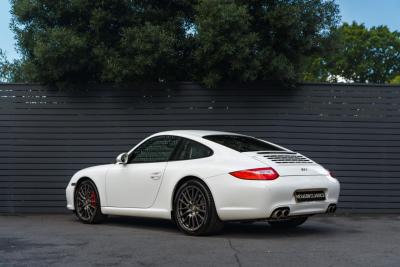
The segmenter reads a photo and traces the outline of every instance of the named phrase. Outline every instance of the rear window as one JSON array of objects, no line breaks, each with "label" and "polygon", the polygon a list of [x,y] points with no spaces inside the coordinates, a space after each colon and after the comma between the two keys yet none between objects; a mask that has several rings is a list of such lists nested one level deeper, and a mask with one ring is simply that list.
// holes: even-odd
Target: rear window
[{"label": "rear window", "polygon": [[250,137],[235,135],[209,135],[202,138],[204,138],[232,149],[240,152],[263,151],[285,151],[280,148],[259,140],[254,138]]}]

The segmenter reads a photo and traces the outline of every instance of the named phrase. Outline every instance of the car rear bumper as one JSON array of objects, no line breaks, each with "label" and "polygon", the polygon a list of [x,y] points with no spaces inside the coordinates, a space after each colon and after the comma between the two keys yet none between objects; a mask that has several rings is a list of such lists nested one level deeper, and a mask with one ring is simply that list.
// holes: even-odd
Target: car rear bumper
[{"label": "car rear bumper", "polygon": [[[271,181],[243,180],[234,177],[228,174],[205,179],[213,195],[218,215],[222,221],[235,220],[268,219],[276,208],[287,207],[291,210],[288,216],[309,215],[325,213],[330,204],[335,204],[338,202],[340,187],[339,183],[336,179],[329,176],[283,176]],[[297,202],[293,193],[298,190],[314,190],[316,189],[323,191],[327,199],[320,201]]]}]

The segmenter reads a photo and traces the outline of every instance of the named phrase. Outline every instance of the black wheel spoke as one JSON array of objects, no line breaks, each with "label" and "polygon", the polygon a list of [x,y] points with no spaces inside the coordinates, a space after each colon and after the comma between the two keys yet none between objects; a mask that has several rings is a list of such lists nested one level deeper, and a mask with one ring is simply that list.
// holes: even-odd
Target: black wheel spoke
[{"label": "black wheel spoke", "polygon": [[197,204],[197,200],[198,200],[200,194],[199,191],[196,191],[194,194],[193,198],[193,202],[196,204]]},{"label": "black wheel spoke", "polygon": [[188,186],[182,190],[178,196],[176,209],[177,209],[178,220],[181,225],[186,229],[190,231],[195,231],[201,227],[202,227],[205,222],[207,216],[206,201],[205,195],[201,189],[195,186]]},{"label": "black wheel spoke", "polygon": [[85,199],[85,198],[84,194],[80,191],[78,193],[78,198],[81,199]]},{"label": "black wheel spoke", "polygon": [[189,205],[187,202],[181,199],[178,200],[178,201],[180,204],[180,208],[185,209],[187,209]]},{"label": "black wheel spoke", "polygon": [[187,195],[190,193],[187,192],[183,192],[183,197],[188,205],[191,201],[189,196]]},{"label": "black wheel spoke", "polygon": [[86,221],[92,220],[96,213],[97,207],[97,200],[95,188],[90,183],[84,182],[80,184],[76,194],[76,202],[77,208],[76,206],[78,216],[83,220]]}]

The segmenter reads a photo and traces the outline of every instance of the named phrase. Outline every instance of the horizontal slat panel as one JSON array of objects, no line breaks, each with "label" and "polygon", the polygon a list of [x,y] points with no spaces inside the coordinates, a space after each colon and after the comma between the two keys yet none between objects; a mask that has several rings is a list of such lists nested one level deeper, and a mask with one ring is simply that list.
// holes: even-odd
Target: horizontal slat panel
[{"label": "horizontal slat panel", "polygon": [[39,157],[25,158],[1,158],[0,161],[0,166],[4,166],[6,164],[42,164],[46,161],[46,164],[78,164],[93,165],[107,163],[112,163],[114,162],[110,162],[109,158],[113,158],[111,156],[107,158],[80,158],[78,154],[77,157],[70,158],[58,157],[41,158]]},{"label": "horizontal slat panel", "polygon": [[342,189],[347,190],[385,190],[398,191],[400,194],[400,183],[391,184],[389,183],[366,184],[362,183],[356,183],[358,184],[352,183],[342,183]]},{"label": "horizontal slat panel", "polygon": [[64,127],[106,127],[132,127],[138,125],[143,126],[154,126],[154,125],[167,127],[170,126],[186,126],[191,124],[194,120],[202,126],[220,125],[229,126],[234,126],[238,124],[245,126],[253,126],[284,127],[289,129],[294,128],[307,128],[312,127],[316,129],[327,129],[331,130],[334,128],[345,131],[350,130],[356,130],[366,129],[370,130],[372,128],[382,130],[400,130],[400,124],[392,123],[369,123],[353,121],[346,122],[324,121],[326,122],[316,121],[302,121],[280,120],[248,118],[241,119],[234,116],[221,119],[210,118],[206,119],[188,118],[184,119],[171,116],[168,118],[135,120],[110,118],[107,120],[88,116],[89,118],[84,120],[77,119],[61,119],[56,116],[52,117],[52,120],[36,120],[32,119],[18,120],[11,120],[15,117],[18,118],[18,116],[7,116],[7,119],[0,120],[0,129],[3,127],[21,127],[25,128],[34,127],[53,127],[57,126]]},{"label": "horizontal slat panel", "polygon": [[[72,116],[76,117],[80,116],[84,118],[91,117],[115,117],[117,118],[123,116],[133,117],[140,116],[157,116],[162,115],[172,117],[200,115],[208,117],[211,119],[215,116],[223,117],[228,115],[231,116],[239,115],[246,116],[250,118],[257,115],[263,114],[265,119],[296,120],[300,121],[313,120],[311,121],[319,120],[321,123],[333,121],[345,121],[349,122],[353,121],[357,122],[384,123],[390,123],[399,121],[400,116],[389,116],[385,117],[381,116],[373,116],[346,114],[329,115],[321,113],[315,113],[299,114],[295,112],[287,112],[283,113],[275,112],[264,113],[251,109],[242,110],[238,111],[230,109],[217,111],[208,109],[206,110],[192,110],[161,110],[150,112],[147,110],[131,110],[119,112],[96,111],[87,110],[83,113],[76,112],[60,113],[51,113],[53,118]],[[28,110],[17,110],[3,110],[3,115],[9,117],[13,116],[17,117],[24,116],[44,116],[49,115],[49,112],[39,112]]]},{"label": "horizontal slat panel", "polygon": [[15,189],[5,188],[0,188],[0,193],[1,195],[6,194],[8,195],[13,194],[28,194],[26,195],[33,194],[41,194],[46,195],[50,194],[65,195],[65,189],[57,188],[19,188]]},{"label": "horizontal slat panel", "polygon": [[370,201],[372,202],[347,202],[341,201],[340,203],[340,207],[353,208],[372,208],[370,207],[386,209],[388,208],[391,209],[398,209],[399,205],[399,203],[393,203],[389,202],[385,203]]},{"label": "horizontal slat panel", "polygon": [[[26,164],[41,163],[46,162],[46,164],[52,164],[56,163],[63,164],[87,164],[92,165],[105,163],[110,163],[110,159],[114,159],[115,155],[111,154],[105,157],[83,157],[78,153],[73,157],[66,157],[62,154],[58,156],[43,158],[36,155],[31,157],[0,157],[0,166],[3,164]],[[341,158],[323,158],[313,157],[312,159],[323,165],[327,164],[334,165],[332,164],[349,165],[383,165],[399,165],[400,158],[392,159],[381,159],[377,158],[369,159],[355,158],[357,159]]]},{"label": "horizontal slat panel", "polygon": [[198,109],[187,107],[189,108],[173,109],[132,109],[103,109],[99,108],[85,109],[40,109],[36,108],[18,109],[3,114],[29,114],[46,115],[50,113],[57,115],[62,115],[97,114],[97,116],[115,114],[117,115],[126,114],[134,115],[139,114],[169,114],[177,116],[184,114],[193,114],[202,113],[211,115],[216,114],[246,114],[250,115],[256,113],[258,114],[263,113],[268,117],[274,117],[278,116],[284,118],[293,118],[293,116],[308,119],[314,119],[318,118],[330,120],[335,120],[342,119],[347,120],[356,118],[362,120],[370,119],[375,120],[398,120],[400,117],[397,110],[390,113],[386,112],[373,112],[365,113],[357,112],[341,113],[340,110],[327,112],[309,111],[299,112],[295,109],[290,110],[284,109],[279,110],[263,108],[220,108],[218,109],[214,108],[210,109],[208,108]]},{"label": "horizontal slat panel", "polygon": [[[13,110],[13,114],[21,114],[34,113],[39,115],[51,113],[60,114],[83,114],[87,113],[91,114],[95,113],[100,114],[108,114],[112,113],[117,114],[125,114],[129,112],[133,115],[135,114],[135,110],[141,110],[141,112],[150,113],[163,113],[167,112],[170,114],[180,115],[181,114],[194,114],[200,111],[206,112],[209,114],[222,114],[232,112],[245,114],[250,111],[258,113],[270,113],[269,116],[281,114],[291,115],[296,114],[305,116],[334,118],[337,117],[346,118],[359,117],[360,119],[373,118],[398,118],[400,115],[397,109],[384,110],[382,109],[367,109],[360,111],[348,110],[343,114],[341,109],[323,110],[299,110],[296,108],[285,108],[283,107],[279,109],[275,108],[253,108],[250,106],[246,107],[239,107],[235,108],[231,107],[201,107],[173,108],[168,109],[164,108],[155,109],[153,108],[137,108],[131,107],[123,109],[122,108],[106,109],[99,107],[94,108],[78,109],[74,108],[70,109],[55,108],[38,108],[30,107]],[[379,114],[386,114],[384,116]]]},{"label": "horizontal slat panel", "polygon": [[396,208],[362,208],[358,207],[358,208],[339,207],[337,210],[337,213],[342,213],[347,215],[351,215],[356,213],[359,214],[398,214],[400,211],[400,209]]},{"label": "horizontal slat panel", "polygon": [[118,121],[125,122],[136,122],[151,121],[155,123],[162,121],[183,121],[187,120],[206,121],[220,121],[231,120],[246,121],[261,120],[267,122],[279,123],[285,125],[300,125],[298,124],[309,126],[317,126],[326,125],[335,126],[368,127],[368,123],[377,127],[399,127],[400,124],[398,120],[385,120],[381,119],[371,120],[363,120],[356,117],[347,119],[347,120],[340,117],[336,119],[332,118],[303,116],[297,114],[293,114],[289,116],[282,114],[278,114],[271,116],[267,114],[257,113],[251,113],[250,109],[246,114],[240,113],[229,112],[221,114],[211,114],[198,112],[191,114],[180,114],[177,116],[174,114],[170,114],[166,111],[158,113],[148,114],[138,112],[134,114],[99,114],[95,113],[75,114],[44,114],[40,115],[33,113],[22,114],[4,113],[0,114],[0,121],[9,121],[13,122],[28,121],[72,121],[87,121],[91,122],[95,121],[102,122]]},{"label": "horizontal slat panel", "polygon": [[63,195],[57,195],[53,194],[49,195],[39,194],[28,195],[30,194],[12,195],[7,195],[4,194],[0,195],[0,201],[8,201],[6,202],[13,201],[64,201],[65,203],[65,196]]},{"label": "horizontal slat panel", "polygon": [[[303,153],[312,152],[327,152],[325,151],[347,153],[347,152],[352,153],[372,153],[372,154],[377,152],[380,153],[394,153],[398,155],[399,153],[399,147],[395,146],[387,147],[370,147],[350,146],[346,146],[330,145],[322,144],[318,146],[292,144],[284,144],[290,149],[305,152]],[[280,142],[283,146],[284,142]]]},{"label": "horizontal slat panel", "polygon": [[376,112],[385,112],[394,114],[398,111],[398,107],[390,105],[389,100],[385,100],[385,102],[380,104],[374,103],[354,104],[346,103],[346,104],[335,102],[322,103],[310,102],[296,102],[298,103],[279,101],[269,102],[267,107],[264,101],[253,101],[241,102],[245,100],[239,98],[235,101],[216,101],[212,99],[208,101],[182,102],[167,102],[168,98],[163,101],[151,101],[147,102],[141,101],[134,101],[131,103],[119,101],[117,102],[94,103],[90,104],[88,103],[64,102],[56,103],[40,100],[33,99],[24,103],[2,102],[3,109],[9,108],[6,106],[14,106],[18,109],[43,110],[89,110],[93,109],[112,110],[147,109],[153,110],[178,109],[213,109],[217,110],[224,109],[244,109],[249,108],[287,112],[294,110],[299,113],[310,112],[314,112],[331,114],[337,114],[342,112],[358,114],[370,114]]},{"label": "horizontal slat panel", "polygon": [[381,190],[371,189],[373,190],[364,189],[360,190],[350,189],[343,189],[342,187],[341,191],[341,195],[353,195],[364,196],[379,195],[396,196],[400,196],[400,191],[398,190],[386,190],[388,189]]},{"label": "horizontal slat panel", "polygon": [[[91,151],[77,151],[79,152],[64,151],[54,152],[50,154],[48,152],[38,151],[11,151],[7,150],[3,151],[0,147],[0,158],[12,158],[16,157],[21,158],[30,158],[34,157],[46,159],[50,158],[103,158],[114,159],[117,155],[109,151],[96,151],[96,153],[92,153]],[[334,151],[304,151],[303,149],[302,153],[306,155],[313,159],[340,158],[352,158],[356,157],[360,159],[400,159],[400,152],[394,152],[390,153],[385,151],[381,152],[377,152],[371,153],[368,151],[364,153],[360,152],[348,151],[342,151],[338,152]],[[128,148],[135,146],[133,143],[130,147],[128,144]],[[116,151],[117,153],[121,151]]]},{"label": "horizontal slat panel", "polygon": [[324,165],[329,169],[334,171],[333,172],[336,176],[340,178],[341,176],[354,177],[358,177],[361,179],[365,178],[363,177],[374,178],[386,177],[389,178],[397,178],[398,176],[398,170],[390,171],[392,172],[386,171],[387,172],[377,171],[374,172],[370,171],[363,171],[362,169],[358,170],[344,170],[346,171],[336,169],[327,164],[328,165]]},{"label": "horizontal slat panel", "polygon": [[42,145],[34,146],[10,146],[2,145],[4,146],[0,147],[0,151],[44,151],[51,152],[56,151],[54,152],[74,151],[78,152],[83,151],[99,152],[103,152],[108,151],[106,152],[126,151],[128,147],[124,146],[95,146],[97,145],[89,146],[64,146],[60,145],[56,146],[40,146]]},{"label": "horizontal slat panel", "polygon": [[[262,95],[293,95],[297,96],[302,95],[312,96],[316,95],[326,97],[344,95],[353,97],[368,96],[376,94],[379,96],[391,96],[395,97],[400,94],[392,88],[366,88],[361,86],[350,88],[351,86],[347,85],[343,88],[338,87],[334,89],[333,85],[303,85],[301,92],[295,88],[283,88],[280,86],[263,86],[259,87],[249,84],[242,86],[235,84],[224,88],[220,87],[216,89],[206,90],[200,86],[184,85],[161,87],[157,85],[153,87],[145,86],[141,87],[119,88],[106,87],[102,88],[88,88],[73,90],[61,90],[47,89],[36,87],[26,88],[16,88],[14,84],[12,88],[0,88],[3,94],[11,93],[25,95],[30,94],[35,95],[48,94],[74,96],[91,94],[95,96],[135,95],[145,95],[149,96],[164,95],[220,95],[224,96],[231,95],[249,95],[253,94]],[[231,94],[228,92],[234,92],[238,94]]]},{"label": "horizontal slat panel", "polygon": [[0,188],[4,188],[2,189],[9,188],[57,188],[62,189],[66,187],[67,186],[67,182],[58,182],[54,181],[42,182],[34,182],[36,181],[28,182],[6,182],[0,181]]},{"label": "horizontal slat panel", "polygon": [[33,170],[27,169],[26,170],[22,169],[20,169],[0,170],[2,176],[11,176],[15,175],[22,176],[20,175],[28,176],[32,175],[34,176],[38,176],[45,173],[47,175],[51,175],[49,176],[56,175],[61,175],[67,177],[72,177],[72,176],[75,172],[79,170],[79,169],[70,168],[70,170],[66,166],[65,168],[61,170],[57,169],[37,169]]},{"label": "horizontal slat panel", "polygon": [[43,200],[39,201],[33,200],[5,200],[7,201],[2,201],[2,205],[8,206],[19,207],[39,207],[37,206],[44,207],[58,207],[62,208],[66,206],[66,201],[64,200],[59,201],[55,200]]},{"label": "horizontal slat panel", "polygon": [[[176,127],[190,129],[204,129],[205,127],[214,128],[222,128],[227,131],[233,131],[237,130],[237,125],[233,122],[229,124],[221,123],[214,123],[208,124],[205,122],[201,123],[192,122],[182,123],[160,123],[156,126],[150,124],[148,125],[140,125],[136,124],[129,126],[116,125],[112,126],[108,125],[88,126],[84,123],[78,126],[61,125],[33,126],[24,126],[20,125],[0,127],[0,133],[2,134],[35,133],[62,133],[67,132],[71,134],[88,133],[95,133],[100,131],[103,133],[127,133],[156,132],[162,130],[176,129]],[[276,132],[285,132],[295,134],[326,134],[327,136],[351,134],[349,135],[367,135],[372,138],[377,139],[385,139],[395,136],[399,139],[400,133],[399,135],[400,128],[396,129],[384,128],[369,129],[367,134],[363,128],[350,128],[328,127],[312,128],[299,125],[300,126],[279,126],[259,124],[252,124],[246,125],[247,123],[242,126],[244,127],[248,127],[256,132],[258,131],[267,133]]]},{"label": "horizontal slat panel", "polygon": [[3,182],[14,182],[12,183],[27,182],[44,183],[61,182],[67,184],[67,183],[70,179],[72,175],[47,175],[43,174],[41,175],[4,175],[0,176],[0,183]]},{"label": "horizontal slat panel", "polygon": [[20,157],[24,158],[29,157],[33,157],[44,158],[45,160],[50,157],[67,158],[75,157],[98,158],[96,157],[103,158],[108,158],[113,159],[117,156],[118,150],[113,153],[109,151],[95,151],[96,153],[91,152],[93,151],[82,151],[76,152],[66,151],[54,152],[50,153],[46,151],[15,151],[3,150],[2,151],[0,147],[0,158],[15,157]]},{"label": "horizontal slat panel", "polygon": [[5,206],[0,206],[0,213],[69,213],[71,212],[66,209],[66,207],[58,206],[53,207],[45,206],[25,207]]},{"label": "horizontal slat panel", "polygon": [[335,173],[333,173],[333,177],[334,176],[340,180],[340,182],[344,183],[363,184],[400,184],[400,179],[397,177],[356,177],[350,177],[344,176],[336,177]]},{"label": "horizontal slat panel", "polygon": [[370,203],[375,203],[373,202],[380,203],[400,203],[400,196],[356,196],[352,195],[354,196],[341,196],[340,201],[343,202],[358,202],[365,203],[363,202]]}]

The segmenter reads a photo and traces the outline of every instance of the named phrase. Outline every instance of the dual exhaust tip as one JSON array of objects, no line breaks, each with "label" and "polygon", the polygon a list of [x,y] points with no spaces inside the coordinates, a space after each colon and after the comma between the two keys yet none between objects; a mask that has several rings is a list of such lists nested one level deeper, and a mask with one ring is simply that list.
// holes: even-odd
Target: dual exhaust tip
[{"label": "dual exhaust tip", "polygon": [[330,204],[327,209],[326,213],[335,213],[335,212],[337,208],[336,204]]},{"label": "dual exhaust tip", "polygon": [[[287,207],[281,207],[283,208],[278,208],[273,211],[271,215],[271,218],[274,219],[283,219],[289,216],[290,212],[290,209]],[[337,209],[337,205],[335,204],[330,204],[327,209],[326,212],[327,213],[331,213],[331,214],[335,213],[336,209]]]},{"label": "dual exhaust tip", "polygon": [[290,210],[289,208],[285,207],[281,208],[278,208],[273,211],[271,215],[271,218],[276,219],[282,219],[289,216]]}]

